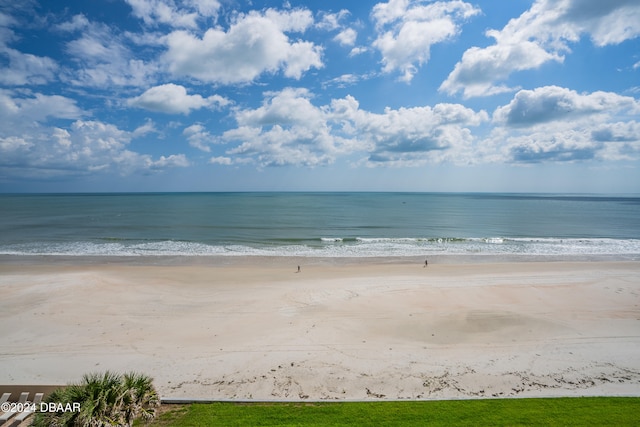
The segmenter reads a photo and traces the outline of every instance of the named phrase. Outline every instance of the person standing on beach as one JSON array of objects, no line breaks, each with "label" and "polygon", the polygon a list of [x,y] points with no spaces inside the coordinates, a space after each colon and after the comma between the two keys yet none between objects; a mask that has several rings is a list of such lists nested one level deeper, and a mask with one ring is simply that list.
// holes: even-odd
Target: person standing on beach
[{"label": "person standing on beach", "polygon": [[425,265],[422,267],[425,268],[428,266],[428,261],[429,260],[425,259]]},{"label": "person standing on beach", "polygon": [[298,265],[297,269],[297,273],[300,273],[301,271],[301,269],[299,265]]}]

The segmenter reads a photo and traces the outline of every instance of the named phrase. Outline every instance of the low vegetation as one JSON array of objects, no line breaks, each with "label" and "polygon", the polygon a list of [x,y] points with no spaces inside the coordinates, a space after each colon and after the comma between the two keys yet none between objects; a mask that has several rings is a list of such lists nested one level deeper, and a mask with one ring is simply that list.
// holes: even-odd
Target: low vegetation
[{"label": "low vegetation", "polygon": [[161,426],[372,426],[413,426],[417,425],[440,426],[538,426],[599,426],[603,425],[618,426],[640,426],[640,398],[551,398],[547,399],[503,399],[481,400],[427,401],[348,403],[265,403],[246,404],[224,403],[178,405],[165,405],[167,410],[150,423],[141,423],[138,425]]},{"label": "low vegetation", "polygon": [[[142,374],[134,373],[128,373],[120,375],[108,371],[104,373],[86,374],[80,383],[58,389],[46,397],[45,403],[54,403],[60,406],[61,410],[57,412],[43,412],[36,414],[32,425],[37,427],[72,426],[131,426],[136,419],[149,420],[153,418],[159,402],[159,398],[150,378]],[[65,410],[61,408],[72,408],[79,403],[80,410]]]}]

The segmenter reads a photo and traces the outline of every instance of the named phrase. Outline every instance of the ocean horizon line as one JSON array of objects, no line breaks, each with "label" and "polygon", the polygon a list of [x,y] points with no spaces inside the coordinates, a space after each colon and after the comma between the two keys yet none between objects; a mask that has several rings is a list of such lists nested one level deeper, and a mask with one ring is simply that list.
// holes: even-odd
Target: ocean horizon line
[{"label": "ocean horizon line", "polygon": [[422,191],[400,190],[213,190],[209,191],[111,191],[45,192],[22,192],[0,191],[0,196],[76,196],[89,195],[93,196],[112,195],[183,195],[228,194],[341,194],[380,194],[391,195],[395,194],[420,195],[451,195],[455,196],[472,195],[486,195],[524,197],[601,197],[624,198],[640,198],[640,193],[619,193],[597,192],[557,192],[495,191]]}]

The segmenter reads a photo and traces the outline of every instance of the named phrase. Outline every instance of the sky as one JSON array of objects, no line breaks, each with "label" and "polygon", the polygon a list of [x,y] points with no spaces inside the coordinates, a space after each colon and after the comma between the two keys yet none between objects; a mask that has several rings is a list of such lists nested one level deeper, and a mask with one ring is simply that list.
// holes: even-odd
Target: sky
[{"label": "sky", "polygon": [[109,0],[0,0],[0,192],[247,191],[413,191],[478,192],[640,193],[640,4],[637,0],[377,1]]}]

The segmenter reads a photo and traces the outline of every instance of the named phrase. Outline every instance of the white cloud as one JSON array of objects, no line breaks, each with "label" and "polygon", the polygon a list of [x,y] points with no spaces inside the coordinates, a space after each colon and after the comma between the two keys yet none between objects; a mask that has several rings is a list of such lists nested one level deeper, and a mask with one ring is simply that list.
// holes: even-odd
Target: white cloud
[{"label": "white cloud", "polygon": [[188,167],[190,164],[185,155],[183,154],[179,154],[177,155],[161,156],[158,160],[154,161],[147,157],[145,157],[145,164],[151,169],[165,169],[171,167]]},{"label": "white cloud", "polygon": [[197,22],[200,17],[216,17],[220,7],[220,3],[216,0],[198,0],[182,1],[177,4],[172,0],[125,0],[131,7],[134,16],[143,20],[146,25],[154,26],[161,24],[181,28],[197,28]]},{"label": "white cloud", "polygon": [[218,140],[229,145],[225,156],[231,164],[251,162],[261,167],[286,165],[315,166],[330,164],[342,156],[364,166],[413,167],[431,163],[474,164],[491,162],[525,164],[547,162],[576,162],[640,158],[640,127],[634,118],[640,110],[640,104],[632,98],[604,92],[580,94],[565,88],[551,86],[529,91],[520,91],[509,104],[497,108],[493,115],[493,129],[488,137],[480,139],[472,130],[490,121],[486,111],[476,111],[459,104],[438,104],[431,106],[392,109],[388,108],[381,112],[362,110],[353,96],[333,100],[327,105],[316,105],[312,94],[308,90],[287,88],[279,92],[268,92],[262,105],[254,109],[236,109],[234,115],[238,126],[223,133]]},{"label": "white cloud", "polygon": [[138,127],[134,130],[132,134],[134,138],[140,137],[146,135],[150,133],[160,133],[156,128],[154,122],[148,119],[147,120],[144,125],[142,125]]},{"label": "white cloud", "polygon": [[594,127],[591,131],[591,136],[595,141],[606,142],[627,142],[640,141],[640,123],[634,120],[626,122],[615,122],[605,123]]},{"label": "white cloud", "polygon": [[49,58],[21,52],[10,47],[9,44],[17,40],[17,35],[9,28],[19,25],[18,21],[11,16],[0,13],[0,63],[7,66],[0,66],[0,84],[13,86],[40,85],[46,84],[56,79],[56,73],[59,69],[58,65],[53,59]]},{"label": "white cloud", "polygon": [[141,95],[127,100],[128,105],[152,111],[170,114],[188,114],[193,110],[208,107],[221,107],[229,104],[230,101],[218,95],[215,95],[205,98],[200,95],[188,95],[186,90],[183,86],[170,83],[150,88]]},{"label": "white cloud", "polygon": [[80,67],[64,74],[60,77],[75,85],[93,87],[105,89],[111,86],[144,86],[149,84],[158,72],[158,68],[156,64],[139,59],[127,45],[125,36],[121,34],[104,24],[90,22],[86,18],[77,16],[57,27],[73,33],[80,35],[66,44],[66,51]]},{"label": "white cloud", "polygon": [[389,73],[397,70],[402,73],[400,79],[407,82],[411,81],[420,66],[428,62],[430,58],[430,49],[432,45],[448,40],[460,32],[460,23],[481,11],[468,3],[457,0],[446,2],[437,1],[432,3],[412,2],[405,0],[391,0],[386,3],[379,3],[374,6],[372,16],[379,34],[372,45],[382,54],[383,71]]},{"label": "white cloud", "polygon": [[286,88],[279,92],[269,92],[265,94],[268,98],[264,101],[262,106],[253,110],[242,110],[237,113],[235,118],[240,126],[297,125],[315,127],[323,122],[324,118],[323,112],[313,105],[310,100],[311,96],[310,92],[306,89],[301,89]]},{"label": "white cloud", "polygon": [[343,30],[333,38],[341,45],[344,46],[353,46],[357,38],[357,33],[353,28],[348,28]]},{"label": "white cloud", "polygon": [[505,45],[495,45],[483,49],[474,47],[465,52],[461,61],[457,63],[453,71],[440,87],[442,91],[452,94],[462,90],[465,98],[484,96],[513,91],[513,89],[502,85],[495,85],[495,81],[505,80],[512,72],[536,68],[550,60],[563,61],[563,57],[549,53],[533,42],[523,41],[524,42]]},{"label": "white cloud", "polygon": [[188,0],[187,4],[194,6],[201,16],[210,17],[216,17],[218,13],[221,6],[220,2],[217,0]]},{"label": "white cloud", "polygon": [[350,51],[349,56],[350,57],[356,56],[366,52],[370,49],[367,48],[362,46],[357,46],[359,47],[355,47]]},{"label": "white cloud", "polygon": [[588,0],[565,0],[567,4],[565,15],[575,34],[573,40],[577,39],[580,33],[588,33],[596,46],[603,46],[615,44],[640,36],[640,4],[635,0],[620,0],[610,1]]},{"label": "white cloud", "polygon": [[56,144],[51,144],[43,133],[32,133],[27,137],[28,143],[8,148],[3,154],[14,158],[14,166],[25,171],[34,169],[60,175],[106,169],[120,158],[129,139],[127,134],[110,125],[95,121],[75,121],[68,130],[54,127],[53,138]]},{"label": "white cloud", "polygon": [[279,93],[266,93],[267,97],[261,108],[236,111],[237,128],[225,132],[221,139],[229,143],[239,143],[226,152],[232,159],[251,160],[262,166],[287,165],[317,166],[334,162],[338,156],[346,156],[356,153],[368,153],[365,162],[369,165],[415,165],[433,161],[457,161],[464,155],[463,163],[470,154],[464,154],[473,140],[469,126],[476,126],[489,119],[484,111],[477,113],[458,104],[438,104],[433,107],[402,108],[397,110],[387,109],[381,115],[361,110],[356,99],[351,96],[334,100],[328,105],[316,106],[311,102],[312,96],[307,90],[287,88]]},{"label": "white cloud", "polygon": [[[299,126],[286,129],[279,125],[275,125],[268,130],[261,130],[256,138],[245,140],[237,147],[229,150],[228,154],[252,158],[259,166],[278,166],[291,165],[312,167],[332,163],[335,159],[335,153],[331,146],[333,142],[331,136],[321,130],[305,128]],[[224,136],[227,140],[233,140],[235,135],[231,132],[227,132]]]},{"label": "white cloud", "polygon": [[185,76],[195,78],[202,81],[227,84],[251,82],[265,72],[274,73],[282,70],[285,76],[297,79],[312,67],[319,68],[323,66],[321,58],[322,49],[310,42],[302,41],[291,42],[285,32],[304,32],[314,22],[311,13],[305,9],[297,9],[281,12],[270,9],[262,13],[253,11],[247,14],[238,16],[227,31],[217,28],[211,28],[200,38],[186,31],[174,31],[166,37],[168,49],[164,57],[170,72],[177,76]]},{"label": "white cloud", "polygon": [[[70,134],[65,130],[57,128],[45,128],[44,125],[57,120],[71,120],[79,118],[84,114],[77,106],[74,100],[57,95],[50,96],[26,91],[0,90],[0,169],[9,167],[10,174],[18,172],[26,165],[33,164],[50,157],[49,151],[66,150],[70,144]],[[4,169],[1,170],[0,176],[4,175]],[[55,153],[52,158],[56,158]]]},{"label": "white cloud", "polygon": [[54,128],[52,133],[53,137],[60,146],[69,147],[72,143],[70,138],[71,136],[70,134],[67,130],[59,128]]},{"label": "white cloud", "polygon": [[625,128],[626,134],[622,136],[594,137],[594,132],[590,129],[569,129],[554,131],[553,133],[541,131],[515,135],[508,138],[502,146],[502,161],[520,163],[547,163],[551,162],[562,163],[566,162],[605,161],[636,160],[640,159],[640,126],[635,122],[630,123],[618,124],[601,126],[598,131],[608,133],[614,128]]},{"label": "white cloud", "polygon": [[348,86],[354,85],[361,81],[369,79],[372,76],[370,75],[343,74],[324,83],[323,82],[323,87],[334,86],[341,88],[344,88]]},{"label": "white cloud", "polygon": [[212,157],[209,161],[210,164],[231,165],[233,160],[229,157],[221,156],[217,156],[219,157]]},{"label": "white cloud", "polygon": [[570,162],[590,160],[594,159],[600,147],[588,138],[588,133],[571,130],[558,133],[550,134],[546,132],[538,132],[526,135],[513,137],[507,140],[508,152],[508,156],[511,161],[518,163],[563,162]]},{"label": "white cloud", "polygon": [[183,154],[163,156],[155,161],[150,155],[133,152],[127,148],[135,134],[119,129],[113,125],[95,120],[76,120],[67,128],[55,127],[51,128],[37,127],[20,136],[13,135],[4,137],[0,136],[0,176],[6,175],[27,177],[34,176],[41,178],[74,175],[81,175],[94,172],[116,172],[124,175],[137,172],[155,171],[171,167],[183,167],[189,164]]},{"label": "white cloud", "polygon": [[349,10],[344,9],[336,13],[320,13],[320,19],[316,26],[318,28],[327,31],[339,31],[337,35],[333,37],[333,40],[343,46],[353,46],[357,37],[357,31],[353,28],[351,28],[342,23],[350,14]]},{"label": "white cloud", "polygon": [[430,162],[470,163],[473,152],[470,147],[474,139],[468,127],[477,126],[489,119],[485,111],[476,112],[459,104],[437,104],[433,107],[424,107],[402,108],[395,110],[387,108],[383,114],[367,112],[359,109],[354,99],[346,98],[348,102],[340,101],[334,104],[334,109],[351,120],[345,124],[347,133],[358,136],[370,153],[365,163],[370,165],[413,166]]},{"label": "white cloud", "polygon": [[261,166],[275,166],[292,165],[313,167],[332,163],[338,155],[350,152],[350,141],[337,134],[332,134],[332,124],[326,107],[316,107],[311,102],[311,94],[305,89],[295,89],[287,88],[279,92],[268,92],[262,106],[256,109],[238,110],[235,117],[239,126],[223,133],[222,139],[228,143],[239,143],[226,152],[237,162],[251,161]]},{"label": "white cloud", "polygon": [[0,58],[3,56],[7,58],[9,63],[7,67],[0,67],[0,84],[17,86],[22,85],[40,85],[48,83],[56,79],[56,73],[58,66],[56,62],[49,58],[23,53],[16,50],[4,47],[0,51]]},{"label": "white cloud", "polygon": [[[497,108],[494,114],[494,121],[511,126],[531,126],[556,121],[561,121],[565,122],[577,119],[581,117],[601,113],[609,114],[625,109],[640,111],[640,105],[631,97],[626,97],[613,93],[600,91],[589,94],[579,94],[572,90],[555,86],[547,86],[531,90],[525,90],[519,91],[508,105]],[[593,121],[593,116],[588,119]]]},{"label": "white cloud", "polygon": [[[17,25],[18,22],[15,18],[8,14],[3,12],[0,12],[0,28],[9,27]],[[1,38],[0,39],[1,42],[4,38],[5,37]],[[3,33],[1,32],[0,32],[1,35]]]},{"label": "white cloud", "polygon": [[578,162],[593,160],[597,161],[636,160],[640,158],[640,126],[635,119],[640,109],[640,103],[633,98],[612,93],[599,91],[591,93],[581,94],[571,90],[554,86],[547,86],[530,91],[524,90],[517,93],[509,104],[496,109],[493,116],[494,123],[498,125],[489,138],[480,144],[486,160],[507,163]]},{"label": "white cloud", "polygon": [[325,12],[321,13],[321,17],[320,21],[316,25],[317,27],[324,30],[331,31],[339,29],[342,27],[341,21],[343,21],[346,17],[350,15],[349,11],[345,9],[341,9],[338,13],[327,13]]},{"label": "white cloud", "polygon": [[189,143],[189,145],[202,151],[209,152],[211,151],[209,145],[217,142],[217,139],[209,133],[203,125],[199,124],[195,124],[188,127],[183,130],[183,135],[186,136]]},{"label": "white cloud", "polygon": [[91,24],[87,18],[82,14],[77,14],[72,17],[71,20],[58,24],[56,27],[59,31],[66,32],[72,32],[81,31],[90,26]]},{"label": "white cloud", "polygon": [[615,44],[640,35],[640,3],[634,0],[603,1],[599,0],[537,0],[530,8],[520,16],[511,20],[502,30],[488,30],[486,36],[494,38],[495,44],[484,48],[472,47],[464,53],[462,59],[441,86],[440,90],[452,94],[462,91],[465,98],[490,95],[506,91],[513,90],[499,83],[505,81],[513,72],[537,68],[550,61],[563,62],[565,53],[570,52],[569,43],[577,42],[583,34],[588,34],[597,46]]},{"label": "white cloud", "polygon": [[24,130],[30,123],[37,122],[45,122],[50,119],[75,119],[80,117],[84,114],[81,109],[77,107],[75,100],[58,95],[47,95],[36,93],[28,96],[24,96],[13,91],[0,89],[0,125],[1,123],[0,135],[7,132],[14,132],[19,129]]},{"label": "white cloud", "polygon": [[162,156],[156,161],[149,155],[130,151],[127,147],[133,137],[132,133],[118,129],[116,126],[98,121],[76,121],[70,126],[70,145],[56,154],[60,169],[69,168],[69,164],[75,164],[78,171],[115,171],[123,175],[151,170],[156,170],[171,167],[187,167],[188,162],[183,154],[176,155]]}]

